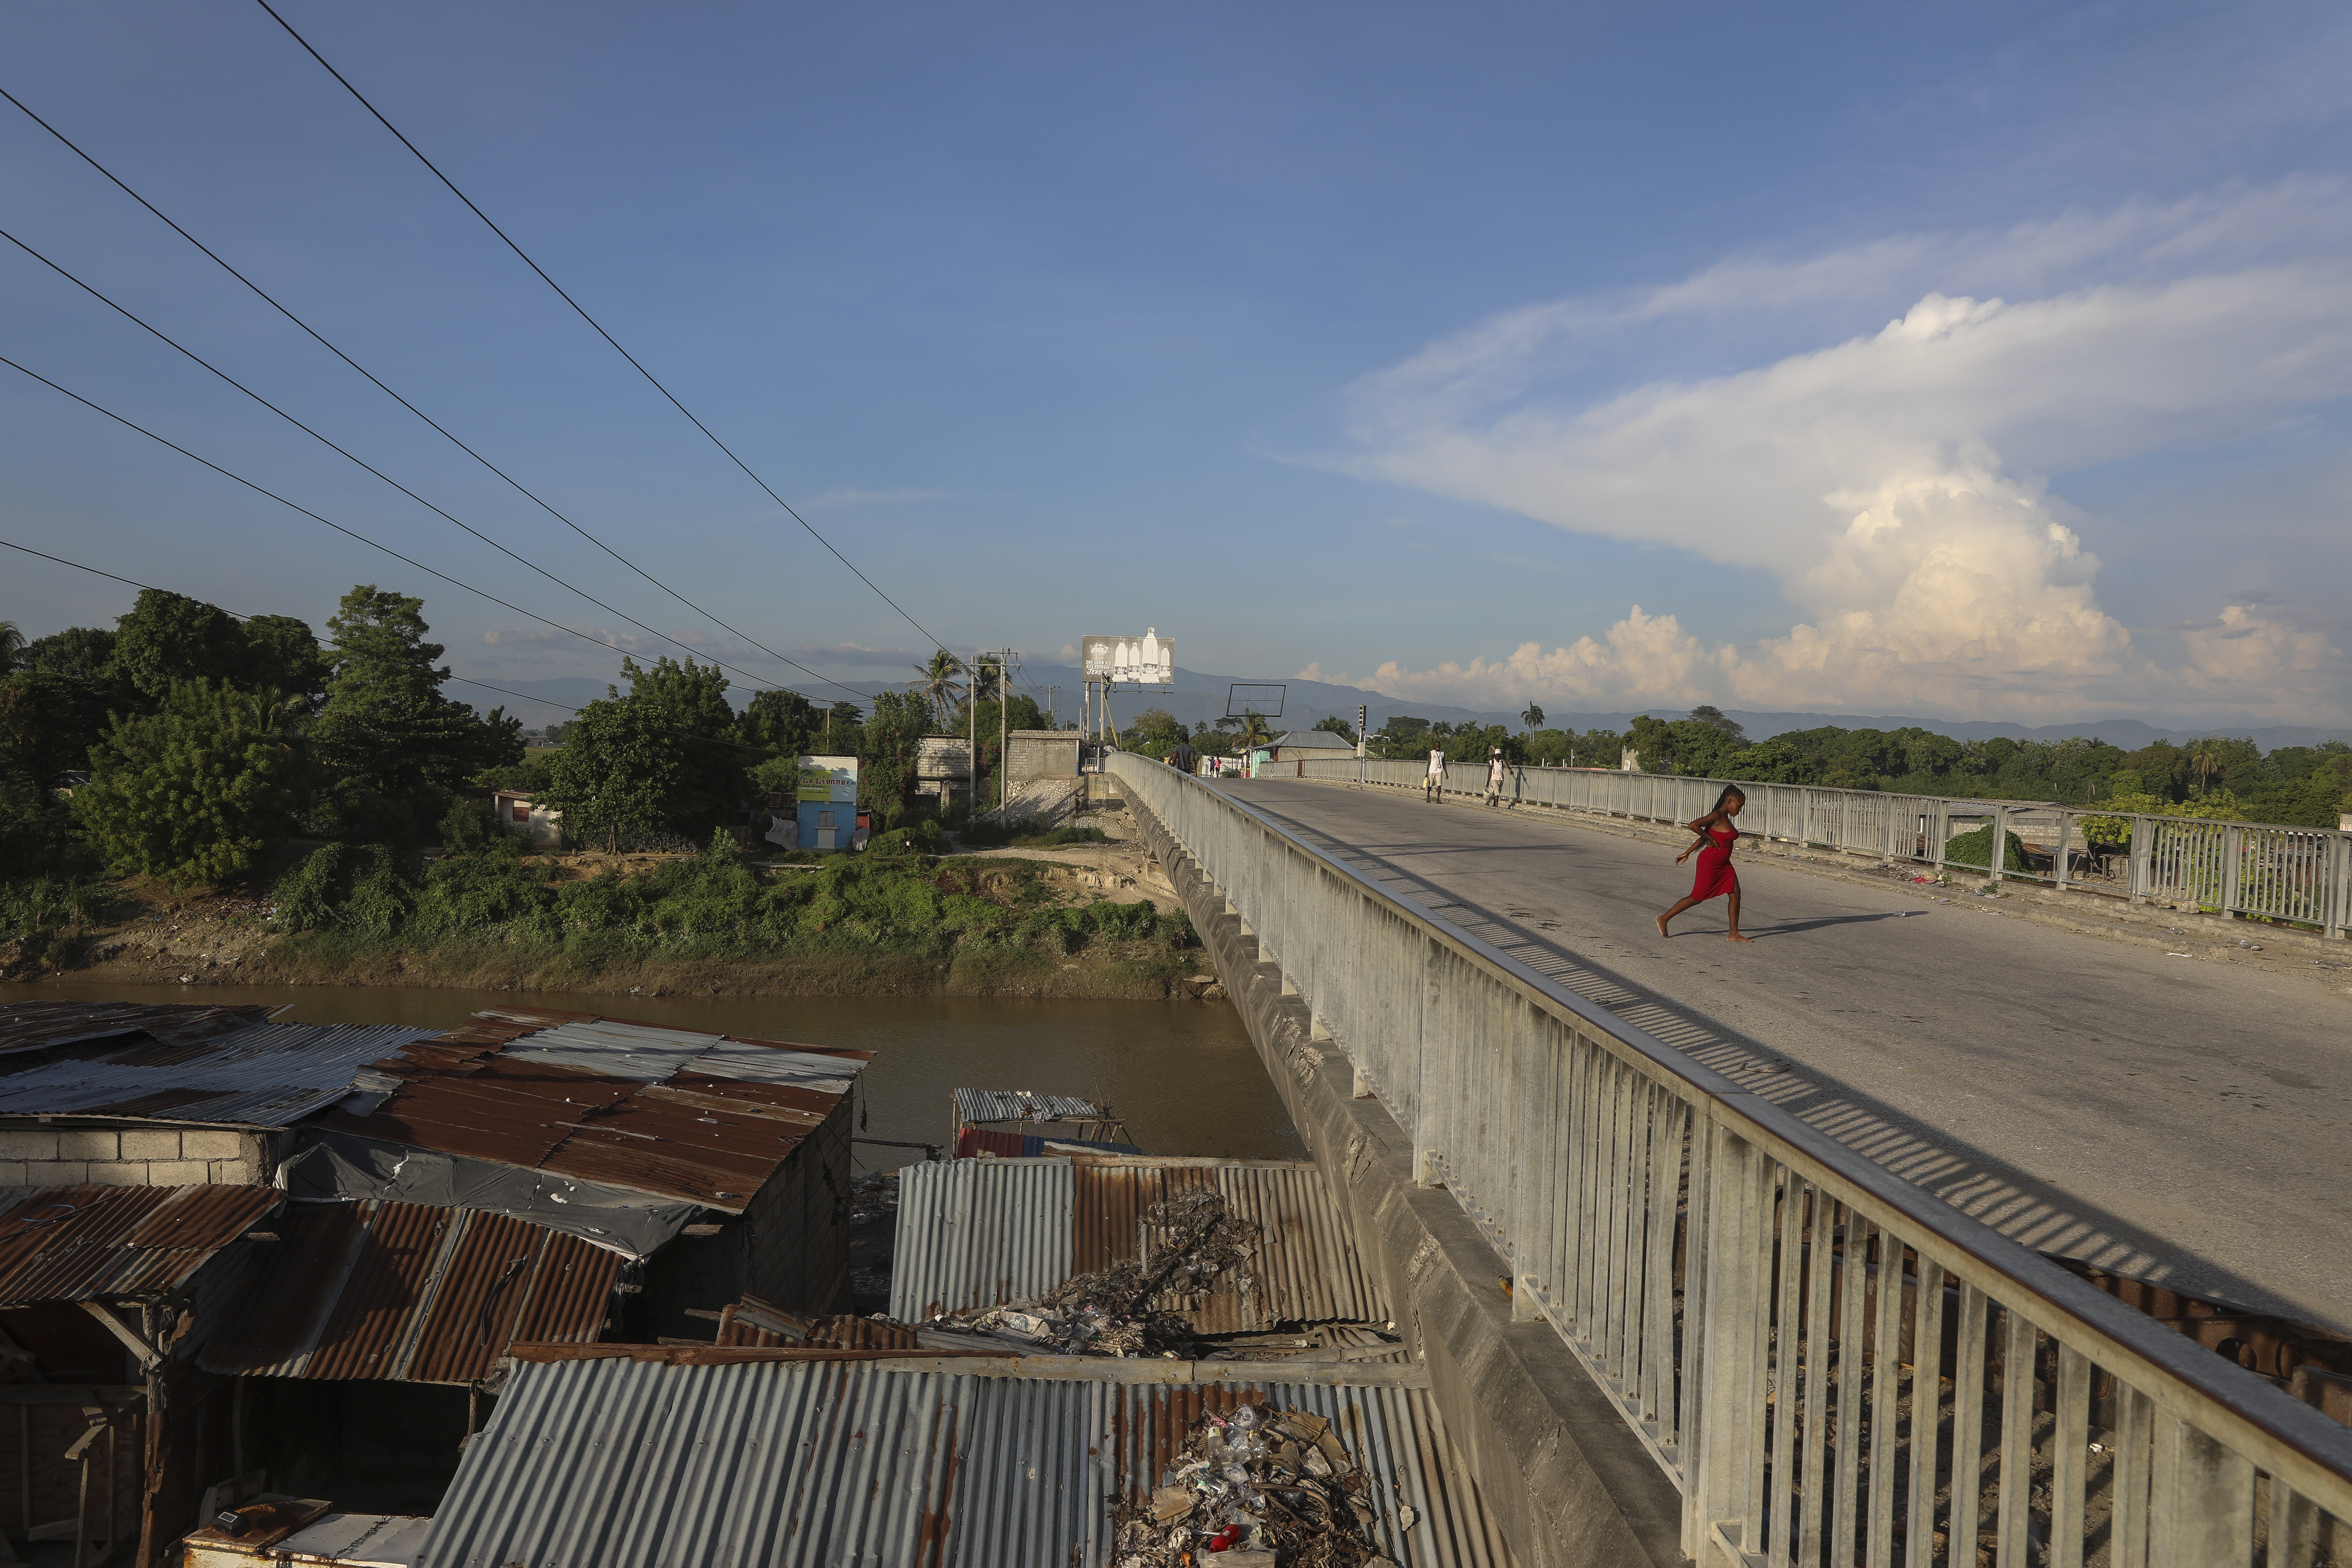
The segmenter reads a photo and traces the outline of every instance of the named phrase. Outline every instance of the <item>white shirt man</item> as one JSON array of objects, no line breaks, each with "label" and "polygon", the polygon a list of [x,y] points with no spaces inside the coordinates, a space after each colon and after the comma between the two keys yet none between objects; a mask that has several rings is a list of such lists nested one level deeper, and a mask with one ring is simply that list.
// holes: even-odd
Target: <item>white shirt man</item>
[{"label": "white shirt man", "polygon": [[1444,753],[1441,748],[1433,748],[1430,752],[1425,784],[1425,801],[1433,802],[1439,799],[1447,773]]},{"label": "white shirt man", "polygon": [[1487,769],[1486,790],[1486,804],[1491,807],[1498,806],[1506,775],[1506,763],[1498,748],[1491,752]]}]

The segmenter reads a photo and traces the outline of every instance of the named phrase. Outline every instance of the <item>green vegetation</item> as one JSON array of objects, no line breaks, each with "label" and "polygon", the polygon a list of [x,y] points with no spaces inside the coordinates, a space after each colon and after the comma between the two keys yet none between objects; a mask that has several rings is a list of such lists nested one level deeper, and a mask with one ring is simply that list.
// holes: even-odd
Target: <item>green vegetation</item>
[{"label": "green vegetation", "polygon": [[200,679],[173,681],[155,713],[117,717],[109,733],[90,752],[91,778],[74,796],[74,811],[111,865],[178,883],[224,881],[247,873],[281,833],[294,797],[287,783],[297,768],[289,707],[275,691],[244,692]]},{"label": "green vegetation", "polygon": [[1145,977],[1185,972],[1196,939],[1183,916],[1160,916],[1150,902],[1061,901],[1043,864],[1019,860],[944,860],[918,854],[799,857],[769,868],[745,861],[722,831],[701,854],[665,860],[648,873],[576,876],[558,862],[528,859],[495,845],[475,853],[444,855],[417,874],[407,871],[380,846],[327,845],[302,860],[278,883],[278,923],[293,935],[279,956],[299,970],[402,956],[425,968],[478,966],[487,960],[576,977],[648,962],[719,960],[769,964],[880,959],[937,973],[942,965],[1004,974],[1089,951]]},{"label": "green vegetation", "polygon": [[[1983,827],[1951,838],[1946,846],[1944,854],[1947,863],[1989,868],[1993,827],[1989,824]],[[2021,872],[2028,868],[2021,838],[2012,831],[2005,834],[2003,869]]]}]

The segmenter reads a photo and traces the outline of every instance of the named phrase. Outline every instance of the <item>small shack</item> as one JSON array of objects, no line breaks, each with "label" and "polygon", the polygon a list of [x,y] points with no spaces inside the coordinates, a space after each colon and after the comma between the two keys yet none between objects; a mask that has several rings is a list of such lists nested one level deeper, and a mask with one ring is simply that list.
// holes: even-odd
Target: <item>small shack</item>
[{"label": "small shack", "polygon": [[957,1158],[970,1158],[983,1152],[1014,1158],[1038,1155],[1048,1142],[1127,1152],[1139,1152],[1129,1142],[1125,1123],[1107,1106],[1078,1098],[1019,1090],[958,1089],[952,1091],[950,1140]]},{"label": "small shack", "polygon": [[1276,763],[1355,756],[1357,749],[1355,744],[1338,733],[1329,731],[1310,729],[1291,731],[1279,736],[1271,744],[1271,758]]},{"label": "small shack", "polygon": [[553,849],[561,847],[562,837],[562,812],[539,805],[531,792],[499,790],[492,792],[493,818],[503,831],[520,837],[534,849]]}]

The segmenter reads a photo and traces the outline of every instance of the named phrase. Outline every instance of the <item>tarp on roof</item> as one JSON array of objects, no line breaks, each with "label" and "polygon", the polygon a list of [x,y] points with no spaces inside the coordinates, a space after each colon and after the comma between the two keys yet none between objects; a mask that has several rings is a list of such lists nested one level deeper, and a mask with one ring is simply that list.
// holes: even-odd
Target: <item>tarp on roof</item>
[{"label": "tarp on roof", "polygon": [[1507,1568],[1512,1560],[1423,1389],[1366,1379],[1367,1386],[1231,1380],[1176,1386],[960,1373],[878,1362],[686,1366],[614,1360],[518,1365],[485,1431],[468,1444],[415,1560],[416,1568],[468,1568],[509,1563],[597,1564],[599,1568],[770,1568],[776,1564],[961,1564],[968,1568],[1112,1568],[1108,1500],[1155,1489],[1184,1430],[1205,1412],[1265,1402],[1324,1416],[1369,1479],[1375,1535],[1391,1559],[1419,1568]]},{"label": "tarp on roof", "polygon": [[953,1090],[953,1109],[958,1126],[1008,1121],[1100,1121],[1114,1119],[1109,1108],[1083,1099],[1024,1090],[1000,1090],[959,1088]]},{"label": "tarp on roof", "polygon": [[262,1021],[271,1010],[265,1006],[43,1000],[0,1004],[0,1056],[142,1033],[165,1043],[184,1044],[227,1034]]},{"label": "tarp on roof", "polygon": [[361,1068],[432,1031],[401,1026],[327,1026],[259,1024],[196,1044],[142,1041],[115,1049],[49,1062],[0,1079],[0,1116],[68,1115],[82,1118],[280,1128],[331,1106],[350,1093]]},{"label": "tarp on roof", "polygon": [[282,1202],[282,1194],[268,1187],[224,1184],[144,1187],[85,1185],[0,1189],[0,1308],[43,1302],[167,1297],[178,1289],[220,1250]]},{"label": "tarp on roof", "polygon": [[222,1374],[469,1384],[484,1377],[513,1342],[584,1343],[597,1340],[607,1319],[621,1261],[614,1254],[522,1219],[473,1209],[370,1202],[292,1205],[238,1279],[198,1304],[198,1321],[207,1331],[197,1358],[204,1370]]},{"label": "tarp on roof", "polygon": [[1197,1306],[1172,1295],[1156,1304],[1182,1313],[1202,1334],[1246,1332],[1289,1322],[1384,1322],[1393,1315],[1374,1273],[1363,1265],[1346,1220],[1312,1163],[1166,1158],[1077,1153],[1035,1160],[963,1160],[902,1167],[890,1310],[901,1321],[1028,1300],[1076,1275],[1094,1273],[1123,1259],[1150,1258],[1153,1237],[1145,1216],[1155,1204],[1193,1190],[1211,1187],[1224,1196],[1232,1215],[1258,1227],[1259,1246],[1245,1272],[1219,1279]]}]

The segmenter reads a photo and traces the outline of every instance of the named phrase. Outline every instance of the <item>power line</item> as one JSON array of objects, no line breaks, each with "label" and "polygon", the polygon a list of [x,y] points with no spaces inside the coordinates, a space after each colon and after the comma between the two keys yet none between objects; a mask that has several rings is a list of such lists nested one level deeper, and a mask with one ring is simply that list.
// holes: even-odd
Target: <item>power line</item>
[{"label": "power line", "polygon": [[[170,592],[99,569],[1,539],[0,547],[5,547],[148,592]],[[446,680],[476,687],[521,700],[551,707],[576,714],[583,709],[474,679],[451,675]],[[685,736],[703,743],[770,756],[785,755],[771,748],[756,747],[667,727],[649,726],[662,732]],[[249,614],[213,606],[235,619],[249,621],[257,617]]]},{"label": "power line", "polygon": [[831,553],[920,633],[935,648],[945,646],[821,534],[689,410],[493,221],[362,94],[265,0],[256,0],[268,14],[463,204],[658,392],[790,516]]},{"label": "power line", "polygon": [[[515,552],[415,492],[228,374],[9,232],[0,228],[0,237],[145,331],[341,457],[499,552],[602,609],[694,656],[699,651],[602,601]],[[762,685],[775,683],[712,658],[709,662]],[[807,673],[815,673],[771,651],[771,656]]]},{"label": "power line", "polygon": [[0,94],[67,148],[320,344],[471,458],[565,526],[707,620],[773,658],[784,658],[691,601],[581,527],[431,417],[327,339],[252,280],[199,240],[15,96],[0,87]]},{"label": "power line", "polygon": [[[214,463],[12,360],[0,355],[0,363],[101,415],[259,494],[441,581],[547,626],[584,640],[611,652],[626,653],[602,638],[555,622],[446,574]],[[864,698],[864,693],[794,665],[816,679]]]}]

